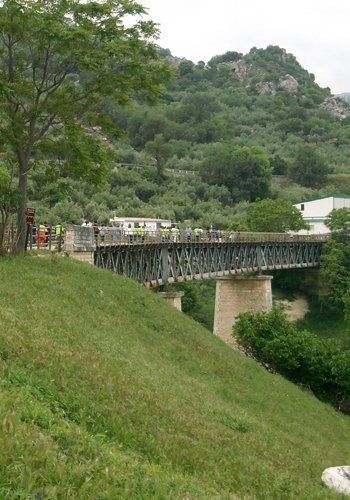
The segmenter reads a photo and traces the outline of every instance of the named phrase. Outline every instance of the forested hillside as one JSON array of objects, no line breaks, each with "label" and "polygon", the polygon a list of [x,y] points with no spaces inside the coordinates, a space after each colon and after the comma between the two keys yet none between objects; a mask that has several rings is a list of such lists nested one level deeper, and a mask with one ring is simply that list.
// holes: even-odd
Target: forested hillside
[{"label": "forested hillside", "polygon": [[339,191],[350,193],[350,180],[346,174],[350,172],[350,109],[344,101],[331,96],[330,90],[320,88],[315,82],[314,76],[301,67],[293,55],[278,47],[272,46],[265,49],[253,49],[246,55],[235,52],[213,57],[209,62],[195,64],[189,60],[173,57],[169,51],[161,49],[161,53],[173,69],[173,77],[157,104],[152,106],[139,101],[126,106],[116,106],[107,101],[95,110],[94,121],[99,117],[100,126],[92,132],[112,146],[114,157],[114,167],[101,186],[70,180],[61,173],[59,164],[53,164],[49,177],[46,170],[37,165],[31,183],[31,203],[37,206],[41,218],[66,222],[79,222],[84,216],[99,222],[109,218],[111,211],[121,215],[165,216],[177,221],[187,220],[206,225],[227,226],[231,221],[243,217],[248,202],[268,197],[279,197],[295,201]]}]

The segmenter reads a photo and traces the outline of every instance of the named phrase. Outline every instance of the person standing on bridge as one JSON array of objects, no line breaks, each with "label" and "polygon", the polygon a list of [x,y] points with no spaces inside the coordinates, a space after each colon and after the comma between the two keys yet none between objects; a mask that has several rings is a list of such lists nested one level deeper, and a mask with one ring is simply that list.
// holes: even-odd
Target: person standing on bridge
[{"label": "person standing on bridge", "polygon": [[141,226],[140,229],[140,239],[143,244],[145,241],[146,234],[146,230],[145,226]]},{"label": "person standing on bridge", "polygon": [[55,233],[57,237],[57,240],[58,238],[63,236],[64,230],[63,225],[60,223],[58,223],[55,227]]},{"label": "person standing on bridge", "polygon": [[175,226],[171,229],[172,240],[175,244],[176,243],[179,241],[180,234],[180,231],[178,227],[176,226]]},{"label": "person standing on bridge", "polygon": [[140,230],[139,226],[135,226],[133,230],[133,243],[138,243],[140,238]]},{"label": "person standing on bridge", "polygon": [[195,241],[198,242],[199,242],[201,237],[202,231],[202,229],[197,227],[194,230]]},{"label": "person standing on bridge", "polygon": [[187,242],[191,242],[192,238],[192,229],[190,227],[186,227],[186,229],[184,231],[184,235]]},{"label": "person standing on bridge", "polygon": [[46,225],[44,224],[40,224],[38,229],[39,231],[39,244],[40,246],[44,246],[46,243]]},{"label": "person standing on bridge", "polygon": [[168,242],[170,238],[170,231],[169,227],[164,227],[162,230],[162,241],[164,242]]},{"label": "person standing on bridge", "polygon": [[107,228],[105,224],[104,223],[101,225],[100,232],[99,231],[100,238],[102,243],[105,243],[105,241],[107,233]]}]

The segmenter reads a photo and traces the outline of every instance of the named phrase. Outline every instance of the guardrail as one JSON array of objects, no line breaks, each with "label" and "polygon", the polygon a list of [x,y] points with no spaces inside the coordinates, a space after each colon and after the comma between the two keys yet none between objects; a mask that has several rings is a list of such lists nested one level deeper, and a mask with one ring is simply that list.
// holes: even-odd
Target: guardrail
[{"label": "guardrail", "polygon": [[283,242],[323,242],[328,239],[328,235],[323,234],[303,235],[284,233],[272,233],[213,231],[204,231],[199,234],[194,231],[190,232],[182,231],[180,233],[164,232],[154,231],[156,232],[130,231],[126,231],[116,228],[107,228],[95,236],[97,246],[144,244],[177,243],[227,243],[240,242],[244,243]]},{"label": "guardrail", "polygon": [[[330,235],[324,234],[314,234],[304,235],[285,233],[267,233],[206,230],[191,230],[173,231],[169,230],[145,231],[139,228],[132,230],[124,230],[112,227],[103,227],[98,230],[92,228],[83,228],[91,233],[92,242],[98,247],[126,245],[143,245],[178,243],[246,243],[291,242],[325,242]],[[45,231],[41,230],[41,226],[29,226],[27,237],[27,250],[55,250],[60,251],[65,249],[66,237],[65,231],[61,228],[61,234],[57,233],[57,226],[46,226]],[[17,241],[16,226],[12,225],[7,228],[3,241],[2,250],[9,253],[15,248]],[[76,236],[82,226],[71,226],[75,231]]]}]

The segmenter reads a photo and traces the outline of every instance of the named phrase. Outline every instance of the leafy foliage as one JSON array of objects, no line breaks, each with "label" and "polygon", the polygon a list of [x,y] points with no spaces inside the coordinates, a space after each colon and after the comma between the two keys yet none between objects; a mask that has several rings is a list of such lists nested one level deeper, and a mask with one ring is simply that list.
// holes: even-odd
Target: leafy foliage
[{"label": "leafy foliage", "polygon": [[266,232],[278,232],[297,231],[308,228],[308,226],[303,219],[301,212],[289,202],[285,200],[278,199],[276,200],[266,199],[253,203],[248,206],[247,213],[247,220],[248,226],[251,231]]},{"label": "leafy foliage", "polygon": [[349,311],[348,307],[349,303],[350,275],[350,227],[349,223],[350,219],[350,209],[345,208],[337,210],[333,210],[329,216],[326,223],[331,230],[331,236],[324,246],[322,257],[323,264],[321,272],[329,288],[329,292],[325,298],[325,305],[332,308],[349,315]]},{"label": "leafy foliage", "polygon": [[291,380],[309,389],[317,396],[323,400],[329,401],[338,408],[350,413],[350,351],[344,351],[343,346],[335,340],[327,340],[321,339],[305,330],[301,331],[292,323],[287,320],[285,315],[280,309],[275,309],[271,312],[256,314],[248,313],[240,315],[234,327],[235,336],[244,349],[257,360]]},{"label": "leafy foliage", "polygon": [[331,171],[324,159],[317,151],[315,147],[311,145],[306,144],[299,147],[295,154],[295,157],[293,165],[290,171],[291,178],[303,186],[308,187],[319,187],[325,184],[326,180],[326,177]]},{"label": "leafy foliage", "polygon": [[340,233],[342,237],[347,236],[345,235],[350,235],[350,208],[343,208],[337,209],[332,211],[329,215],[326,221],[326,224],[332,233]]},{"label": "leafy foliage", "polygon": [[[158,52],[152,40],[158,31],[152,22],[139,20],[139,16],[145,12],[142,6],[130,0],[111,0],[99,2],[82,2],[71,0],[45,0],[30,2],[23,0],[5,0],[0,7],[0,96],[1,136],[16,162],[20,200],[18,219],[19,225],[19,245],[23,248],[25,227],[24,211],[26,206],[28,174],[33,168],[37,159],[52,158],[62,167],[61,175],[71,175],[79,179],[84,177],[91,182],[99,181],[108,163],[110,148],[104,142],[89,131],[89,120],[83,121],[85,116],[106,97],[116,103],[123,104],[137,94],[153,98],[159,93],[161,84],[169,73],[164,63],[158,61]],[[126,26],[125,16],[135,16],[131,26]]]},{"label": "leafy foliage", "polygon": [[271,170],[268,158],[264,150],[256,146],[248,147],[233,148],[228,145],[219,143],[211,146],[205,155],[201,165],[201,173],[202,179],[211,184],[224,185],[230,190],[234,201],[254,201],[260,198],[264,198],[269,194],[270,186]]},{"label": "leafy foliage", "polygon": [[[62,64],[71,58],[66,49],[72,50],[74,66],[68,68],[68,74],[52,103],[60,102],[61,107],[53,125],[33,150],[28,186],[29,203],[37,208],[39,217],[52,218],[56,204],[71,206],[78,207],[70,221],[68,211],[63,210],[67,222],[75,221],[79,211],[86,218],[91,212],[101,221],[107,213],[141,216],[166,216],[178,221],[193,221],[197,224],[246,228],[246,216],[239,206],[239,218],[235,207],[238,201],[253,201],[269,197],[296,202],[350,189],[348,175],[350,130],[345,121],[339,122],[319,106],[329,94],[329,89],[321,89],[314,81],[314,77],[301,67],[294,57],[279,47],[255,48],[245,55],[233,51],[213,57],[207,64],[173,57],[170,51],[153,46],[152,40],[157,31],[153,24],[141,22],[130,28],[123,26],[123,14],[143,10],[136,3],[125,0],[117,3],[123,6],[105,26],[102,13],[117,2],[101,2],[93,10],[92,3],[64,2],[65,8],[74,10],[75,28],[65,25],[59,2],[54,3],[37,26],[43,26],[55,8],[57,15],[53,22],[55,29],[51,35],[44,31],[36,60],[29,59],[29,64],[35,66],[37,79],[43,75],[45,49],[49,35],[62,52]],[[296,156],[305,146],[313,150],[315,162],[301,173],[309,172],[307,180],[299,178]],[[91,54],[91,40],[85,47],[83,39],[98,30],[102,37],[103,29],[107,30],[96,53]],[[151,107],[143,101],[145,97],[155,101],[169,75],[168,65],[173,67],[174,78],[168,82],[162,101]],[[289,73],[300,85],[295,93],[280,88],[280,83]],[[79,93],[90,88],[95,77],[101,84],[101,92],[91,93],[85,99],[79,100]],[[64,98],[71,88],[75,99],[72,105],[64,106]],[[78,37],[77,43],[59,40],[62,33]],[[337,174],[327,176],[321,156]],[[101,57],[106,46],[112,46],[112,59]],[[27,73],[24,80],[34,95],[36,91]],[[290,182],[287,176],[296,179],[311,188]],[[26,39],[19,59],[25,61]],[[52,58],[53,70],[58,69],[59,59]],[[121,23],[118,33],[113,32],[117,18]],[[27,34],[29,38],[36,25],[34,21]],[[41,122],[50,110],[44,106]],[[191,173],[177,176],[176,170]],[[40,32],[34,31],[34,43]],[[28,15],[42,15],[28,10]]]}]

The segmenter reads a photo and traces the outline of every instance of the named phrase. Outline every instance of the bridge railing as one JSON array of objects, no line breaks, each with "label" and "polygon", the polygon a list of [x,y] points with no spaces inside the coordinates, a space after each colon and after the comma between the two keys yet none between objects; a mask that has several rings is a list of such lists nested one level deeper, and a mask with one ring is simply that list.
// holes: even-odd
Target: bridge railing
[{"label": "bridge railing", "polygon": [[151,232],[138,229],[124,231],[118,228],[106,228],[95,235],[97,245],[101,247],[106,246],[131,245],[148,244],[173,243],[231,243],[235,242],[250,243],[279,242],[323,242],[327,240],[328,235],[322,234],[316,234],[302,235],[286,233],[269,233],[247,232],[221,231],[204,231],[198,232],[185,230],[177,232],[157,231]]}]

